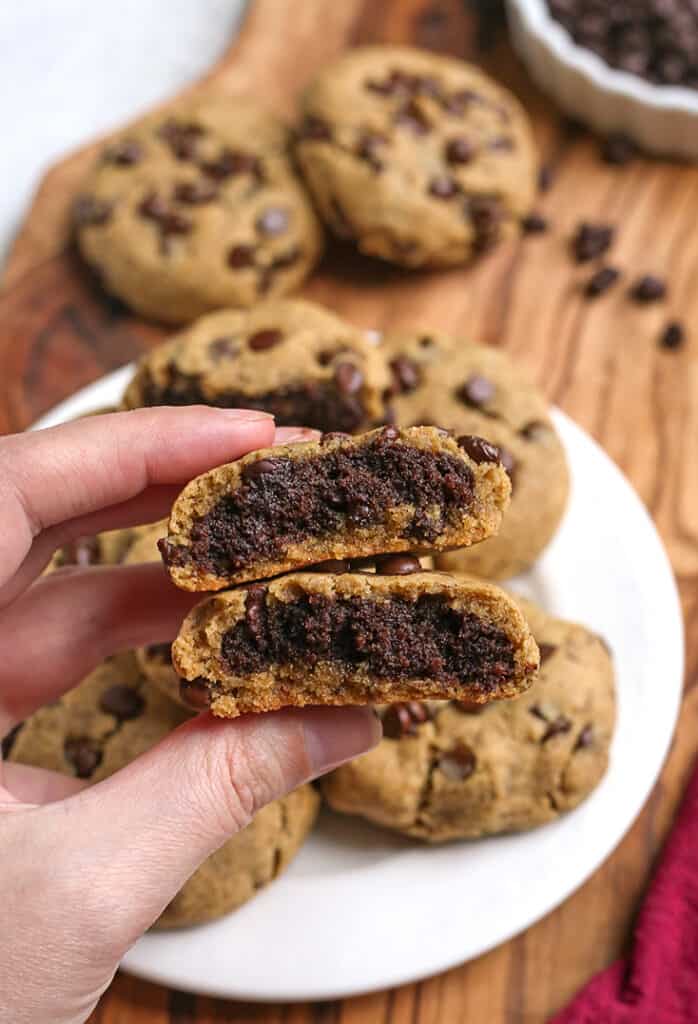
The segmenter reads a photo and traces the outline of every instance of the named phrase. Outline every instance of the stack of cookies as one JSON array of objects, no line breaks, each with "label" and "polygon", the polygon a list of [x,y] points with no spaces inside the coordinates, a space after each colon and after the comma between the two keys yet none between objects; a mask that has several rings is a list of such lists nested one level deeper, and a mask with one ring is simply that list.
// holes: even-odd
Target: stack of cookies
[{"label": "stack of cookies", "polygon": [[[146,119],[108,145],[75,206],[80,249],[107,288],[145,316],[189,325],[141,359],[121,407],[202,404],[265,410],[282,425],[311,426],[318,439],[257,451],[189,482],[164,522],[87,538],[57,553],[50,567],[163,561],[174,585],[203,595],[173,641],[110,657],[72,692],[26,721],[7,745],[10,758],[97,781],[118,770],[196,712],[228,717],[308,704],[375,704],[383,720],[384,739],[376,749],[323,779],[322,795],[331,807],[426,841],[465,839],[540,826],[580,803],[604,774],[615,717],[612,659],[602,640],[582,626],[561,621],[496,586],[532,565],[552,538],[564,513],[569,484],[564,451],[543,397],[502,352],[425,328],[382,335],[358,329],[330,311],[287,295],[310,273],[322,250],[322,225],[365,252],[408,267],[441,266],[468,261],[514,231],[533,202],[535,159],[527,118],[515,99],[473,67],[415,50],[374,47],[351,52],[322,73],[303,98],[301,125],[292,132],[244,98],[202,97]],[[313,826],[321,794],[306,786],[270,806],[199,869],[159,920],[162,928],[207,921],[240,905],[282,871]]]}]

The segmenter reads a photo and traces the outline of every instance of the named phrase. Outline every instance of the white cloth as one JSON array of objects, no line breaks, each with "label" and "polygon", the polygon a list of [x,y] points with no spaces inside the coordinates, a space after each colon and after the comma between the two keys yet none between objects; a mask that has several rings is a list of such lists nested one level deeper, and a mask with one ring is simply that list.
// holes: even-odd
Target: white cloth
[{"label": "white cloth", "polygon": [[0,259],[1,263],[44,169],[63,154],[164,99],[208,68],[233,39],[246,0],[18,0],[0,0],[0,122],[4,126],[0,148]]}]

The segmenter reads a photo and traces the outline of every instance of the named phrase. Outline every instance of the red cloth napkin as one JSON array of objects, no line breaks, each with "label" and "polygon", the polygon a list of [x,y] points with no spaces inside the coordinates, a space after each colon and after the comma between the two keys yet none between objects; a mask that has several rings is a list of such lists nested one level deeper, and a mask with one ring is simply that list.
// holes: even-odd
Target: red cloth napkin
[{"label": "red cloth napkin", "polygon": [[594,978],[566,1009],[553,1018],[550,1024],[696,1024],[698,1020],[698,771],[696,763],[676,821],[637,922],[631,954]]}]

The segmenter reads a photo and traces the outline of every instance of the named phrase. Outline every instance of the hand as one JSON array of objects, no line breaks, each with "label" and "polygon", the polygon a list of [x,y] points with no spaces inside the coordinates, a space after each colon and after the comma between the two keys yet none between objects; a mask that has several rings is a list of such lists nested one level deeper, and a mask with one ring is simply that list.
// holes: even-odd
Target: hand
[{"label": "hand", "polygon": [[[0,933],[0,1024],[75,1024],[86,1020],[128,948],[149,927],[196,868],[267,803],[377,743],[381,727],[368,709],[316,708],[247,717],[233,721],[216,720],[207,714],[191,719],[153,749],[110,778],[89,788],[78,780],[11,763],[0,764],[0,885],[3,927]],[[144,410],[87,418],[58,428],[0,439],[0,496],[4,524],[0,536],[0,736],[32,712],[73,686],[104,657],[121,649],[170,640],[195,599],[174,589],[159,564],[66,569],[38,578],[55,548],[77,537],[163,518],[182,484],[207,469],[275,442],[273,419],[261,413],[192,407]],[[290,440],[298,431],[277,431],[276,440]]]}]

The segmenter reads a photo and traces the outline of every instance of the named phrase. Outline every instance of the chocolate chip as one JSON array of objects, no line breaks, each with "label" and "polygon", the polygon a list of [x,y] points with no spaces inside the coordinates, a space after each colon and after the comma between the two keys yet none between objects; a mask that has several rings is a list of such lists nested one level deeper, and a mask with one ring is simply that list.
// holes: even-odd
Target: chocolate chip
[{"label": "chocolate chip", "polygon": [[491,381],[480,375],[472,375],[456,392],[456,396],[463,402],[468,405],[478,408],[488,403],[494,397],[495,391],[495,386]]},{"label": "chocolate chip", "polygon": [[584,294],[591,299],[600,296],[612,287],[618,279],[620,275],[619,269],[609,266],[604,266],[594,273],[585,285]]},{"label": "chocolate chip", "polygon": [[423,571],[418,558],[406,553],[394,554],[377,556],[375,560],[375,565],[376,573],[380,575],[407,575]]},{"label": "chocolate chip", "polygon": [[480,196],[482,197],[472,197],[466,201],[464,209],[465,216],[471,220],[476,234],[475,244],[478,251],[483,251],[489,248],[497,241],[502,217],[502,211],[499,201],[494,197]]},{"label": "chocolate chip", "polygon": [[538,188],[539,192],[544,193],[549,190],[553,182],[553,172],[552,167],[548,164],[544,164],[539,168],[538,177]]},{"label": "chocolate chip", "polygon": [[524,217],[521,222],[522,229],[525,234],[538,234],[543,233],[548,230],[548,221],[539,214],[534,212]]},{"label": "chocolate chip", "polygon": [[498,450],[499,460],[510,478],[513,486],[516,466],[516,460],[510,451],[503,446],[499,446]]},{"label": "chocolate chip", "polygon": [[478,464],[489,462],[500,462],[500,450],[494,445],[479,436],[471,435],[463,435],[457,438],[457,444]]},{"label": "chocolate chip", "polygon": [[275,236],[286,231],[289,225],[290,219],[288,211],[284,209],[276,207],[271,207],[266,210],[257,218],[256,227],[260,234],[268,236]]},{"label": "chocolate chip", "polygon": [[276,460],[270,459],[259,459],[246,465],[242,471],[242,479],[246,482],[256,480],[269,473],[275,471],[277,467]]},{"label": "chocolate chip", "polygon": [[381,170],[384,166],[380,151],[387,141],[386,137],[377,133],[367,133],[362,136],[357,144],[355,151],[358,157],[368,163],[377,172]]},{"label": "chocolate chip", "polygon": [[668,349],[677,349],[681,347],[685,340],[685,331],[683,325],[678,321],[672,321],[665,326],[659,338],[659,343],[660,347]]},{"label": "chocolate chip", "polygon": [[481,99],[477,93],[469,89],[464,89],[455,92],[443,99],[442,105],[447,112],[457,115],[462,116],[470,105],[477,103]]},{"label": "chocolate chip", "polygon": [[439,176],[431,179],[428,188],[429,194],[440,199],[450,199],[460,191],[460,187],[454,179],[447,176]]},{"label": "chocolate chip", "polygon": [[192,230],[192,222],[182,214],[171,208],[167,202],[155,192],[151,192],[143,198],[138,207],[138,211],[141,216],[156,223],[162,236],[168,236],[174,234],[185,234]]},{"label": "chocolate chip", "polygon": [[416,736],[419,726],[427,722],[430,718],[429,710],[424,704],[414,701],[394,704],[387,709],[382,718],[383,734],[385,738],[397,740],[407,736]]},{"label": "chocolate chip", "polygon": [[463,781],[472,775],[476,767],[476,758],[472,749],[463,743],[459,743],[446,753],[441,755],[436,766],[447,778],[453,781]]},{"label": "chocolate chip", "polygon": [[332,136],[332,130],[329,123],[325,120],[317,116],[308,114],[304,119],[298,133],[299,140],[306,140],[322,141],[331,140]]},{"label": "chocolate chip", "polygon": [[667,288],[665,281],[657,276],[650,274],[642,276],[633,283],[629,293],[631,298],[640,303],[648,303],[661,300],[666,296]]},{"label": "chocolate chip", "polygon": [[601,155],[603,160],[607,163],[620,166],[626,165],[636,157],[638,153],[638,148],[634,141],[626,135],[622,133],[613,133],[604,140],[601,147]]},{"label": "chocolate chip", "polygon": [[430,122],[415,100],[411,99],[396,112],[393,119],[398,126],[406,128],[418,135],[427,134],[431,129]]},{"label": "chocolate chip", "polygon": [[577,262],[587,262],[605,253],[611,245],[614,237],[614,230],[612,226],[603,224],[592,224],[584,221],[578,227],[572,241],[572,245],[574,257]]},{"label": "chocolate chip", "polygon": [[142,147],[137,141],[125,139],[119,141],[108,147],[104,154],[105,161],[120,166],[131,166],[136,164],[142,159],[143,153]]},{"label": "chocolate chip", "polygon": [[556,645],[545,643],[540,643],[538,644],[540,655],[540,665],[542,666],[554,653],[557,649]]},{"label": "chocolate chip", "polygon": [[201,678],[190,680],[181,679],[179,685],[179,694],[182,701],[188,706],[193,709],[201,711],[206,710],[210,706],[211,696],[209,687],[205,679]]},{"label": "chocolate chip", "polygon": [[454,708],[461,713],[471,715],[478,715],[485,711],[487,704],[468,700],[454,700],[451,703]]},{"label": "chocolate chip", "polygon": [[587,724],[581,731],[575,744],[574,750],[585,749],[592,745],[594,738],[594,730],[592,724]]},{"label": "chocolate chip", "polygon": [[265,585],[255,584],[248,588],[246,596],[245,611],[245,621],[250,632],[258,645],[264,642],[264,628],[266,620],[266,597],[267,591]]},{"label": "chocolate chip", "polygon": [[351,571],[351,567],[348,560],[338,559],[331,559],[305,567],[304,571],[318,573],[341,574]]},{"label": "chocolate chip", "polygon": [[448,163],[455,164],[464,164],[469,162],[473,159],[475,151],[473,145],[463,136],[450,139],[446,144],[444,154]]},{"label": "chocolate chip", "polygon": [[239,351],[239,345],[229,337],[222,337],[213,340],[209,343],[208,350],[209,354],[214,362],[218,362],[225,358],[230,358],[236,355]]},{"label": "chocolate chip", "polygon": [[194,205],[205,204],[217,198],[218,194],[218,189],[214,182],[203,179],[198,181],[181,183],[174,188],[174,197],[176,201]]},{"label": "chocolate chip", "polygon": [[358,393],[363,386],[364,380],[363,375],[360,369],[352,363],[348,362],[341,362],[335,367],[334,377],[338,390],[345,395],[350,395]]},{"label": "chocolate chip", "polygon": [[541,739],[540,742],[544,743],[556,736],[569,732],[572,727],[572,722],[565,716],[560,713],[554,720],[550,722]]},{"label": "chocolate chip", "polygon": [[371,518],[373,511],[369,503],[360,496],[348,498],[345,504],[347,520],[353,525],[361,526],[367,523]]},{"label": "chocolate chip", "polygon": [[405,393],[413,391],[418,385],[420,381],[420,370],[416,363],[412,360],[405,356],[399,356],[388,363],[393,377],[396,393]]},{"label": "chocolate chip", "polygon": [[91,777],[102,761],[102,753],[95,741],[87,737],[68,737],[64,744],[64,754],[67,760],[71,765],[77,777],[82,779],[86,779]]},{"label": "chocolate chip", "polygon": [[193,122],[182,122],[171,117],[159,127],[157,135],[168,145],[176,158],[180,160],[190,160],[194,159],[199,138],[205,133],[202,126]]},{"label": "chocolate chip", "polygon": [[227,264],[232,268],[237,269],[252,266],[254,263],[254,258],[255,250],[253,246],[247,245],[237,245],[230,249],[227,256]]},{"label": "chocolate chip", "polygon": [[67,543],[59,551],[58,560],[60,565],[74,565],[83,567],[100,563],[100,544],[97,536],[86,536]]},{"label": "chocolate chip", "polygon": [[152,659],[160,661],[165,664],[172,665],[172,647],[170,643],[149,644],[145,649],[147,656]]},{"label": "chocolate chip", "polygon": [[107,714],[112,715],[120,721],[125,721],[137,718],[143,711],[145,707],[145,701],[138,691],[127,685],[115,685],[106,690],[102,695],[99,702],[100,710]]},{"label": "chocolate chip", "polygon": [[234,151],[228,148],[224,148],[216,159],[202,164],[201,169],[205,174],[219,181],[242,174],[251,174],[259,178],[262,178],[261,166],[258,158],[252,154],[241,151]]},{"label": "chocolate chip", "polygon": [[103,225],[110,219],[112,211],[111,203],[90,196],[80,196],[75,201],[72,208],[72,214],[75,225],[79,227]]},{"label": "chocolate chip", "polygon": [[282,341],[283,335],[282,330],[271,328],[257,331],[248,339],[248,347],[254,351],[264,351],[274,347]]}]

